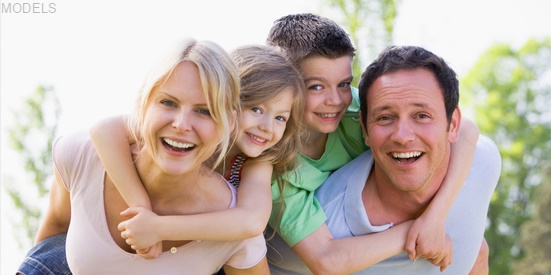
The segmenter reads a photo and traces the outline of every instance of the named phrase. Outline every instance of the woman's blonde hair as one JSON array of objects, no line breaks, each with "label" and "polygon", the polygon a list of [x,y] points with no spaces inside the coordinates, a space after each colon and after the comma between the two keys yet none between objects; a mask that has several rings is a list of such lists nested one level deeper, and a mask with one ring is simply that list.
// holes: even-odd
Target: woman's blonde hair
[{"label": "woman's blonde hair", "polygon": [[198,69],[203,90],[211,116],[221,137],[218,144],[214,164],[217,165],[223,161],[231,141],[230,134],[236,125],[237,112],[240,108],[239,94],[240,84],[237,70],[228,53],[220,46],[214,42],[189,39],[184,42],[166,61],[150,73],[139,92],[135,111],[129,118],[129,131],[139,145],[145,142],[142,130],[145,114],[155,91],[159,89],[171,75],[178,64],[182,62],[189,62],[195,65]]}]

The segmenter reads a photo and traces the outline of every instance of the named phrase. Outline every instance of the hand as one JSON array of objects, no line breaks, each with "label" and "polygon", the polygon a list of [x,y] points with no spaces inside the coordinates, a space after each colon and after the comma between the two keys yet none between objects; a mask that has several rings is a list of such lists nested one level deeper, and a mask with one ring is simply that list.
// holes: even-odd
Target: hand
[{"label": "hand", "polygon": [[144,258],[145,259],[154,259],[158,257],[162,252],[162,242],[158,242],[158,243],[145,249],[142,249],[136,250],[137,254]]},{"label": "hand", "polygon": [[441,258],[427,259],[431,263],[436,266],[440,266],[440,271],[443,272],[451,263],[452,265],[453,255],[453,245],[451,239],[447,234],[446,236],[446,246],[444,254],[443,252],[444,257]]},{"label": "hand", "polygon": [[411,259],[420,258],[431,259],[431,262],[435,263],[439,263],[445,258],[447,263],[452,261],[451,249],[452,245],[451,241],[445,233],[445,220],[436,218],[432,220],[429,220],[431,216],[425,213],[415,221],[408,232],[405,249]]},{"label": "hand", "polygon": [[158,216],[148,209],[141,207],[131,207],[120,213],[123,217],[132,217],[118,225],[118,230],[121,231],[121,237],[125,239],[128,244],[130,244],[132,249],[136,250],[138,254],[147,259],[158,257],[162,251],[162,239],[158,235],[159,229],[154,221]]}]

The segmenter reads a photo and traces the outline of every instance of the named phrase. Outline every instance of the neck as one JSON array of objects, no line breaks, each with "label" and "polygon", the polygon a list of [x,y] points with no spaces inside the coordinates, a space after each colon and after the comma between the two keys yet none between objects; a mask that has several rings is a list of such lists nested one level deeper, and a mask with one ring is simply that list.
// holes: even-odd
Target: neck
[{"label": "neck", "polygon": [[375,165],[372,169],[368,178],[362,194],[364,205],[369,216],[370,222],[374,225],[380,225],[390,223],[399,224],[409,220],[416,219],[423,213],[434,197],[440,186],[436,181],[432,181],[423,188],[414,191],[402,190],[396,187],[386,175]]},{"label": "neck", "polygon": [[208,168],[203,165],[198,166],[198,168],[184,174],[172,175],[166,173],[154,162],[147,156],[143,155],[137,158],[135,163],[137,171],[141,179],[145,189],[151,200],[152,204],[160,202],[166,203],[172,201],[177,201],[187,196],[191,196],[199,191],[199,190],[197,182],[200,181],[201,175],[207,172]]},{"label": "neck", "polygon": [[325,147],[329,134],[311,131],[308,131],[304,136],[303,134],[302,141],[303,147],[301,151],[302,154],[312,159],[320,159],[325,151]]}]

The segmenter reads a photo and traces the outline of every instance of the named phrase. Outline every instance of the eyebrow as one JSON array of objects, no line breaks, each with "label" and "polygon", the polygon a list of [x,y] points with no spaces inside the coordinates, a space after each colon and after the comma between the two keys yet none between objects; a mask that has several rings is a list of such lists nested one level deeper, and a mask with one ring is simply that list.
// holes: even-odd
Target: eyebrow
[{"label": "eyebrow", "polygon": [[[389,105],[385,105],[372,109],[372,111],[368,113],[376,114],[374,113],[379,113],[383,111],[389,110],[394,108],[393,106]],[[428,107],[430,106],[424,103],[414,103],[412,104],[407,105],[409,106],[413,105],[412,106],[420,108],[423,108],[431,110],[434,108]]]}]

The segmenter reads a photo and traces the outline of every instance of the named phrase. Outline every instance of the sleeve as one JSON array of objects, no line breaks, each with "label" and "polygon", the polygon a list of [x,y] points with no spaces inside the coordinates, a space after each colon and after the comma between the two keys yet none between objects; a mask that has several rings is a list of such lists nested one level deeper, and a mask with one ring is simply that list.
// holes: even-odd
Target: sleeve
[{"label": "sleeve", "polygon": [[230,257],[226,264],[238,269],[246,269],[254,266],[260,262],[266,254],[267,250],[266,243],[263,235],[261,235],[251,238],[243,240],[241,245],[237,252]]},{"label": "sleeve", "polygon": [[82,131],[70,135],[58,137],[54,142],[52,149],[52,155],[54,168],[59,174],[64,184],[68,191],[72,191],[70,184],[78,172],[78,167],[83,163],[82,154],[86,144],[91,144],[88,134],[86,132]]},{"label": "sleeve", "polygon": [[[272,184],[273,204],[269,225],[274,228],[284,241],[291,247],[309,235],[322,225],[326,220],[326,216],[320,204],[315,196],[315,191],[319,185],[313,185],[301,184],[302,181],[311,182],[322,182],[328,177],[316,169],[311,167],[308,163],[303,163],[298,170],[285,177],[286,182],[284,187],[282,199],[279,199],[279,191],[276,183]],[[283,207],[283,210],[279,210]]]}]

